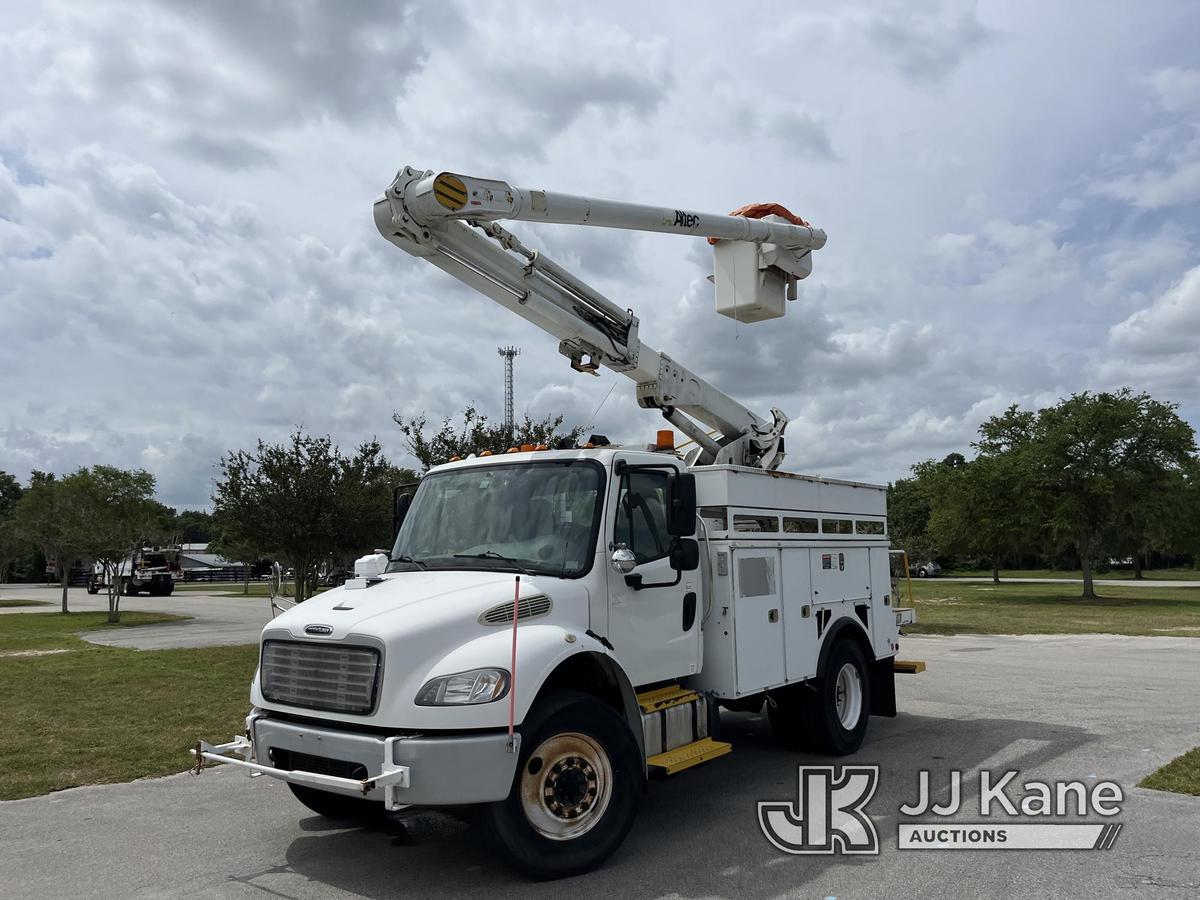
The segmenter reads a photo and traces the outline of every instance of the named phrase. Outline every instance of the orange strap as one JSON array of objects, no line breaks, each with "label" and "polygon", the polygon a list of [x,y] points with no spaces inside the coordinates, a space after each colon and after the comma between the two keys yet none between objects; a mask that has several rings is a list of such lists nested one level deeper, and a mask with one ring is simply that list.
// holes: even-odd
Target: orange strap
[{"label": "orange strap", "polygon": [[[784,218],[793,224],[809,227],[809,223],[791,212],[780,203],[754,203],[745,205],[731,212],[731,216],[741,216],[753,219],[760,219],[772,214]],[[709,237],[708,242],[713,245],[717,244],[720,239]]]}]

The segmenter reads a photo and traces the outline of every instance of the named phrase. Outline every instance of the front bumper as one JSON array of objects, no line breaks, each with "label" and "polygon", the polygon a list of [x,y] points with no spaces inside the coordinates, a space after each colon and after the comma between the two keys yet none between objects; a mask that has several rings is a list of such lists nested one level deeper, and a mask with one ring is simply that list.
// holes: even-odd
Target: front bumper
[{"label": "front bumper", "polygon": [[[207,763],[235,765],[248,770],[252,777],[263,775],[291,783],[383,802],[389,811],[412,806],[458,805],[499,801],[508,796],[512,784],[520,745],[520,734],[514,734],[511,744],[506,732],[444,736],[416,735],[380,736],[309,726],[253,714],[247,720],[247,737],[239,736],[226,744],[212,745],[200,740],[192,751],[200,768]],[[311,768],[355,772],[354,776],[315,771]]]}]

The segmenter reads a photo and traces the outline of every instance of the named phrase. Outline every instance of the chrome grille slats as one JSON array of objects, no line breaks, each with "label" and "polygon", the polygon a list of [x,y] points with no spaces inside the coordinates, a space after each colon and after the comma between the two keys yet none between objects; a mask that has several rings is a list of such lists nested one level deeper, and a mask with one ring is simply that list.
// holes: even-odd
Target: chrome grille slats
[{"label": "chrome grille slats", "polygon": [[[520,599],[519,620],[547,615],[553,606],[549,597],[543,594]],[[513,601],[490,608],[479,616],[480,624],[491,625],[499,625],[513,622]]]},{"label": "chrome grille slats", "polygon": [[267,640],[263,645],[259,686],[268,701],[306,708],[351,713],[368,713],[374,708],[379,674],[379,651],[373,648],[338,644]]}]

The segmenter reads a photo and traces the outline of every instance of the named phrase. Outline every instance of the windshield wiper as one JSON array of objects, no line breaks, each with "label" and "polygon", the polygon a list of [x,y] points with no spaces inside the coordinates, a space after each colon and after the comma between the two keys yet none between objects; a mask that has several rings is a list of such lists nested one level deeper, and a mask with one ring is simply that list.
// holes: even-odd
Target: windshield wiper
[{"label": "windshield wiper", "polygon": [[489,549],[479,553],[465,554],[459,553],[453,554],[453,558],[458,558],[502,561],[511,565],[523,574],[528,575],[534,574],[529,571],[517,560],[498,553],[499,552]]},{"label": "windshield wiper", "polygon": [[401,562],[411,564],[423,570],[428,568],[427,563],[421,560],[416,559],[409,555],[404,554],[389,558],[391,562]]}]

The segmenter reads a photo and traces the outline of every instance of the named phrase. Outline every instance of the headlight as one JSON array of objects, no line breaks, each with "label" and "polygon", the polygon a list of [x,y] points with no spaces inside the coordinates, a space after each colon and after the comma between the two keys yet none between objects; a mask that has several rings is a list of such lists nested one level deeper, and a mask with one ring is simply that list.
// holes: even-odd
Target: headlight
[{"label": "headlight", "polygon": [[491,668],[482,668],[435,678],[427,682],[420,690],[415,701],[418,706],[468,705],[488,703],[502,698],[507,694],[509,686],[509,672],[503,669]]}]

